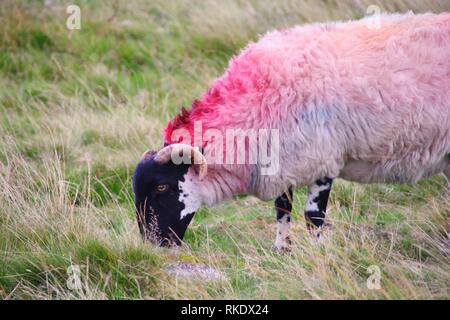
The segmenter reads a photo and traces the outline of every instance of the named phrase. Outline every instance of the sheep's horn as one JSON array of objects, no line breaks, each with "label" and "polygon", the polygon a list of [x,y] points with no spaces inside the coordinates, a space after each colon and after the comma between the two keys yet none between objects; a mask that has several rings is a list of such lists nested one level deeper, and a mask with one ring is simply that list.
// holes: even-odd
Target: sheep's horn
[{"label": "sheep's horn", "polygon": [[145,158],[154,156],[157,152],[152,150],[148,150],[146,151],[142,154],[141,159],[144,159]]},{"label": "sheep's horn", "polygon": [[177,143],[179,144],[172,144],[165,147],[158,151],[154,157],[154,160],[159,163],[167,163],[174,156],[179,158],[181,151],[183,155],[190,154],[194,165],[198,166],[199,172],[199,179],[202,180],[206,176],[207,170],[207,164],[206,159],[203,155],[198,149],[191,146],[192,145]]}]

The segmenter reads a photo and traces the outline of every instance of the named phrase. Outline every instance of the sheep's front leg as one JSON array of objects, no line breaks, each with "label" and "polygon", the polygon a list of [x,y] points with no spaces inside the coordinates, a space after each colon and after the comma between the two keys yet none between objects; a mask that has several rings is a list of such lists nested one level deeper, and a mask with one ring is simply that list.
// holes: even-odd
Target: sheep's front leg
[{"label": "sheep's front leg", "polygon": [[289,250],[289,246],[291,242],[289,237],[289,233],[291,217],[292,205],[293,197],[293,193],[290,187],[287,192],[284,193],[275,200],[275,206],[277,218],[277,231],[275,245],[275,249],[281,251],[285,251]]},{"label": "sheep's front leg", "polygon": [[320,237],[320,233],[324,223],[325,219],[326,209],[330,192],[331,190],[333,180],[330,178],[325,177],[325,178],[320,179],[308,187],[308,194],[306,207],[305,212],[305,216],[307,227],[311,234],[316,237]]}]

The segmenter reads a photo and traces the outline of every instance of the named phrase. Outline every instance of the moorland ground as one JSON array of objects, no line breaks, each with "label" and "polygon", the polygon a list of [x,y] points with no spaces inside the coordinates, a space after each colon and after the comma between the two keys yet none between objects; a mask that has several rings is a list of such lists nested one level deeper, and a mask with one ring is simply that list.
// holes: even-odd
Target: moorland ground
[{"label": "moorland ground", "polygon": [[[161,147],[161,130],[182,106],[189,106],[226,67],[228,60],[250,41],[269,30],[310,22],[362,18],[370,5],[376,5],[384,12],[450,11],[450,1],[397,0],[393,1],[306,1],[232,0],[74,1],[81,7],[81,30],[67,30],[66,1],[6,1],[0,4],[0,265],[0,297],[11,299],[131,298],[266,299],[380,298],[385,299],[448,298],[450,289],[450,258],[442,255],[439,245],[445,236],[450,204],[444,177],[436,177],[411,185],[361,185],[338,180],[332,190],[328,216],[332,225],[326,231],[325,241],[319,246],[308,237],[303,217],[306,189],[295,192],[292,253],[279,255],[271,250],[276,228],[272,202],[263,202],[251,197],[240,197],[213,208],[203,208],[195,216],[185,238],[186,246],[176,251],[155,248],[141,241],[134,212],[131,177],[135,164],[144,150]],[[205,263],[225,274],[223,279],[209,282],[177,278],[166,273],[166,266],[179,261]],[[368,266],[377,266],[381,272],[380,289],[367,288]],[[79,269],[81,287],[74,288]]]}]

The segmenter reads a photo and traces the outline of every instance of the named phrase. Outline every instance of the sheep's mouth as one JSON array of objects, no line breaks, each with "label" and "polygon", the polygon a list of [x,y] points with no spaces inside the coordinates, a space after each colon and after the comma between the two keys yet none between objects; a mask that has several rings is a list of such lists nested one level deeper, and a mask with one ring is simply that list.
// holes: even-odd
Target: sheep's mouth
[{"label": "sheep's mouth", "polygon": [[171,236],[171,239],[165,238],[164,238],[157,244],[161,247],[172,248],[177,247],[181,245],[181,242],[174,240]]},{"label": "sheep's mouth", "polygon": [[147,229],[145,233],[144,240],[148,241],[154,245],[161,247],[171,248],[180,246],[182,243],[181,239],[176,235],[174,231],[170,231],[166,233],[160,232],[158,227],[154,227],[153,225],[147,225]]},{"label": "sheep's mouth", "polygon": [[181,239],[172,231],[166,236],[161,237],[157,243],[159,246],[164,247],[171,248],[180,246],[182,243]]}]

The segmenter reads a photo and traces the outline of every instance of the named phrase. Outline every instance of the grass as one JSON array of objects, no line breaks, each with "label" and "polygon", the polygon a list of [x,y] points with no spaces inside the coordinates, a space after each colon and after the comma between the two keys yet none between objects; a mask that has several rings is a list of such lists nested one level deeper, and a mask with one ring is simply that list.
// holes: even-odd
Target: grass
[{"label": "grass", "polygon": [[[270,249],[276,232],[272,204],[249,197],[240,197],[214,208],[203,208],[196,215],[186,237],[186,247],[176,251],[155,248],[141,241],[133,209],[131,174],[143,150],[161,147],[161,130],[182,105],[188,106],[226,66],[228,59],[247,43],[268,30],[307,22],[364,17],[368,5],[377,4],[384,12],[450,11],[448,1],[279,1],[181,1],[169,0],[105,2],[77,0],[82,12],[81,30],[67,31],[64,1],[6,1],[0,7],[0,133],[0,297],[7,299],[76,299],[83,298],[116,299],[130,298],[163,299],[191,298],[196,299],[269,299],[448,299],[450,288],[450,259],[441,254],[439,246],[445,235],[450,204],[443,177],[436,177],[411,186],[387,185],[360,185],[338,180],[331,194],[329,214],[332,227],[327,230],[324,242],[320,247],[307,236],[302,211],[306,196],[305,190],[298,190],[295,195],[293,234],[294,244],[291,254],[278,255]],[[164,271],[167,265],[175,261],[204,262],[225,273],[225,280],[207,282],[174,278]],[[367,289],[368,266],[377,265],[381,272],[381,289]],[[74,266],[79,266],[82,290],[70,290]]]}]

